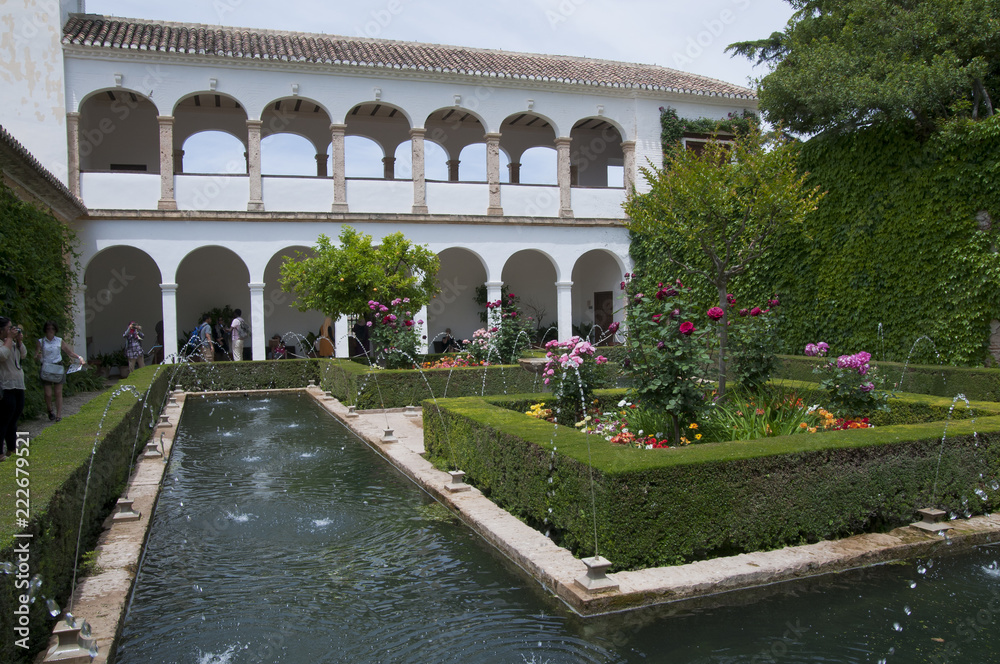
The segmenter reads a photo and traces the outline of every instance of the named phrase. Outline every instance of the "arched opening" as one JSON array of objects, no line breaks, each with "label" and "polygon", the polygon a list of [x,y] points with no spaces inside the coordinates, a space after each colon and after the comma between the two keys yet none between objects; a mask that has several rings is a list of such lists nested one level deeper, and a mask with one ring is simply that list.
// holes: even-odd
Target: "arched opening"
[{"label": "arched opening", "polygon": [[440,265],[437,275],[437,280],[440,291],[432,300],[427,309],[428,313],[427,330],[429,347],[432,352],[442,352],[434,348],[434,341],[440,341],[445,330],[450,327],[454,338],[461,341],[471,339],[474,331],[484,326],[479,316],[481,309],[475,301],[475,289],[485,283],[487,276],[485,267],[480,257],[467,249],[455,247],[446,249],[439,253]]},{"label": "arched opening", "polygon": [[[410,123],[404,112],[399,108],[379,102],[366,102],[353,107],[345,118],[346,130],[345,148],[349,165],[351,161],[351,149],[358,150],[359,143],[350,139],[363,136],[379,146],[378,168],[368,167],[364,169],[366,175],[352,175],[348,166],[348,177],[370,177],[388,179],[405,179],[396,169],[396,154],[398,146],[410,140]],[[366,160],[374,156],[374,150],[369,151],[365,153]]]},{"label": "arched opening", "polygon": [[[177,269],[177,310],[178,348],[182,348],[204,313],[217,312],[213,318],[214,336],[217,342],[215,360],[228,359],[230,335],[225,334],[221,327],[218,312],[240,308],[247,318],[250,311],[249,270],[241,257],[229,249],[217,246],[206,246],[194,250],[184,257]],[[221,320],[227,326],[231,320]]]},{"label": "arched opening", "polygon": [[298,97],[289,97],[273,101],[266,106],[261,115],[261,131],[262,175],[327,176],[329,172],[326,148],[331,141],[330,116],[317,102]]},{"label": "arched opening", "polygon": [[[246,173],[247,113],[240,103],[231,97],[216,92],[203,92],[190,95],[178,102],[174,109],[174,173]],[[234,143],[225,140],[220,133],[234,138],[243,147],[238,153]],[[222,146],[226,151],[224,155],[213,154],[212,150]],[[205,133],[196,142],[189,142],[189,138]]]},{"label": "arched opening", "polygon": [[[458,107],[452,107],[438,110],[430,114],[425,121],[426,132],[425,139],[442,147],[446,153],[447,181],[486,182],[486,166],[484,137],[486,130],[483,121],[472,112]],[[463,158],[462,155],[466,147],[481,143],[481,146]]]},{"label": "arched opening", "polygon": [[551,259],[540,251],[528,249],[517,252],[508,258],[502,270],[502,280],[509,292],[518,296],[523,314],[531,318],[540,337],[544,334],[546,341],[558,338],[556,327],[558,319],[557,297],[555,284],[557,275],[555,267]]},{"label": "arched opening", "polygon": [[509,183],[520,184],[556,184],[557,174],[554,143],[556,137],[555,130],[548,120],[539,115],[525,112],[512,115],[505,119],[501,125],[501,135],[500,144],[503,151],[510,155],[510,165],[500,172],[507,171]]},{"label": "arched opening", "polygon": [[304,356],[312,349],[314,341],[311,335],[320,336],[325,318],[324,312],[314,310],[300,311],[291,303],[295,300],[295,295],[283,290],[280,283],[280,268],[288,260],[296,260],[296,252],[309,256],[313,255],[312,247],[290,246],[282,249],[273,255],[264,270],[264,331],[267,341],[268,351],[272,351],[271,342],[275,335],[283,339],[291,354]]},{"label": "arched opening", "polygon": [[159,154],[159,135],[156,106],[148,99],[137,93],[121,89],[99,92],[87,98],[80,106],[79,131],[79,154],[81,171],[124,171],[158,173],[160,169]]},{"label": "arched opening", "polygon": [[583,119],[574,124],[571,134],[571,182],[573,186],[592,187],[624,187],[624,156],[621,144],[623,140],[618,128],[602,117]]},{"label": "arched opening", "polygon": [[608,326],[615,320],[621,321],[624,302],[620,285],[624,271],[616,256],[603,249],[596,249],[587,252],[578,258],[573,268],[572,277],[573,329],[575,334],[596,343],[607,345],[613,343],[613,336],[607,332]]},{"label": "arched opening", "polygon": [[142,326],[144,351],[150,352],[156,344],[156,325],[162,320],[161,273],[154,260],[144,251],[129,246],[113,246],[99,252],[87,264],[83,281],[86,286],[85,309],[86,340],[88,357],[123,349],[123,334],[131,320]]}]

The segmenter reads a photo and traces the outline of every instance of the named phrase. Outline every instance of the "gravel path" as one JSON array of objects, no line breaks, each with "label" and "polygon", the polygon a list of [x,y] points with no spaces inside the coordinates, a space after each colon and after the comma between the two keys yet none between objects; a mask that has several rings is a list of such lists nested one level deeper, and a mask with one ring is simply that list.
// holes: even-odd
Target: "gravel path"
[{"label": "gravel path", "polygon": [[[64,396],[62,417],[64,418],[77,413],[81,409],[83,405],[104,393],[103,391],[93,391],[91,392],[80,392],[71,397]],[[48,419],[47,413],[42,413],[40,416],[32,420],[21,420],[18,425],[18,431],[27,431],[32,439],[36,437],[43,429],[55,423],[55,422]],[[118,378],[106,382],[107,387],[112,387]]]}]

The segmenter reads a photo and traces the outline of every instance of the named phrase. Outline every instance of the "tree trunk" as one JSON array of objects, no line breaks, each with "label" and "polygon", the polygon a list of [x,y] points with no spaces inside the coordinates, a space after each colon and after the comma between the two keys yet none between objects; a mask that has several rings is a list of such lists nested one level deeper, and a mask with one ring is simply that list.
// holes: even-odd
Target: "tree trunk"
[{"label": "tree trunk", "polygon": [[727,293],[727,283],[723,282],[718,288],[719,298],[719,305],[726,314],[717,322],[720,324],[719,333],[719,357],[718,396],[721,400],[725,395],[726,385],[726,355],[728,339],[728,325],[729,319]]}]

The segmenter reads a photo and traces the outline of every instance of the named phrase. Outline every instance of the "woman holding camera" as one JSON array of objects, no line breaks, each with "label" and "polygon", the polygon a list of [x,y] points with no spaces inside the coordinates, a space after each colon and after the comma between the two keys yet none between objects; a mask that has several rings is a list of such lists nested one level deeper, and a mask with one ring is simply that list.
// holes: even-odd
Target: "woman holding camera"
[{"label": "woman holding camera", "polygon": [[14,326],[10,319],[0,316],[0,387],[2,394],[0,406],[0,461],[15,453],[17,442],[17,424],[24,407],[25,387],[22,363],[28,352],[23,342],[23,334],[20,328]]},{"label": "woman holding camera", "polygon": [[141,325],[137,325],[136,321],[131,321],[123,336],[125,343],[125,354],[128,360],[129,372],[133,371],[136,367],[140,368],[144,368],[144,352],[142,346],[143,334]]},{"label": "woman holding camera", "polygon": [[[42,364],[41,375],[48,414],[50,420],[60,421],[62,408],[62,388],[65,381],[65,370],[62,364],[62,352],[65,351],[70,356],[78,360],[81,365],[85,364],[84,359],[74,352],[62,338],[55,336],[58,329],[57,322],[50,320],[45,322],[43,329],[45,337],[38,339],[36,357]],[[54,389],[56,410],[52,410],[52,397]]]}]

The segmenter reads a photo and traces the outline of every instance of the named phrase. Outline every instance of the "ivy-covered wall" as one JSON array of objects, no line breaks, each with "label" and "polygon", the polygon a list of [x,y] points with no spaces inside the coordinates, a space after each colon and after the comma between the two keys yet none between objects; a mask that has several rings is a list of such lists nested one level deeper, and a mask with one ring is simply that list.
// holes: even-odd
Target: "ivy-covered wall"
[{"label": "ivy-covered wall", "polygon": [[[756,264],[751,274],[736,278],[733,289],[740,301],[759,301],[776,292],[781,299],[782,352],[799,354],[808,342],[827,341],[833,355],[867,350],[880,359],[938,364],[981,365],[989,361],[988,346],[991,320],[1000,318],[1000,186],[1000,115],[980,122],[956,123],[931,136],[920,135],[910,124],[887,125],[837,136],[818,135],[802,144],[798,167],[810,174],[809,181],[828,193],[805,223],[802,234],[785,238],[771,255]],[[684,275],[666,262],[656,242],[634,237],[632,252],[638,273],[660,280]],[[700,288],[695,278],[685,278],[685,283]],[[913,346],[924,335],[931,340]]]}]

